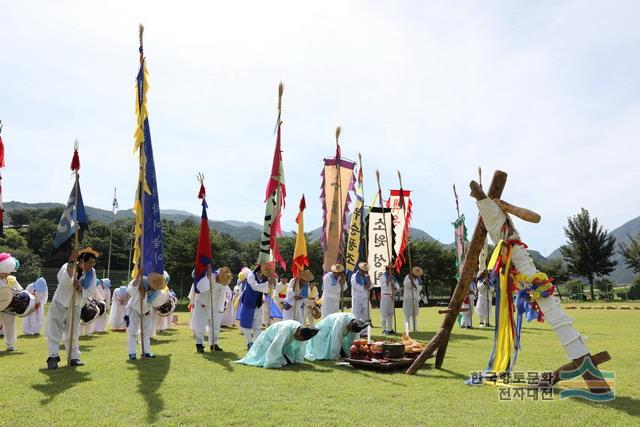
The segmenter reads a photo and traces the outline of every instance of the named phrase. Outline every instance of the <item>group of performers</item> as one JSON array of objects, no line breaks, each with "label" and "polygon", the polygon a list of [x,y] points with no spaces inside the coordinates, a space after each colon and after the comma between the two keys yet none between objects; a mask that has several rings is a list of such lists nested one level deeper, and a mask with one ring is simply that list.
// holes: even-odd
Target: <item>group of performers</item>
[{"label": "group of performers", "polygon": [[[373,288],[368,263],[360,262],[348,280],[344,265],[336,263],[323,275],[321,294],[311,270],[304,270],[290,280],[276,274],[273,263],[262,263],[252,270],[244,266],[232,291],[230,285],[234,274],[227,266],[214,270],[209,265],[206,275],[192,285],[189,294],[191,325],[197,353],[205,352],[205,335],[211,351],[223,351],[219,343],[221,326],[231,326],[237,319],[249,353],[239,363],[272,367],[308,360],[334,359],[345,355],[357,333],[366,336],[367,326],[371,325],[371,297]],[[150,339],[156,331],[170,327],[170,315],[176,307],[177,296],[167,288],[156,290],[145,275],[111,292],[111,282],[108,278],[98,279],[94,267],[99,254],[90,247],[77,252],[71,252],[68,262],[61,267],[57,275],[58,284],[49,306],[45,332],[48,348],[47,368],[56,369],[60,360],[60,345],[71,348],[71,366],[82,366],[78,341],[80,334],[90,335],[95,332],[104,332],[108,323],[112,330],[126,332],[128,360],[137,360],[136,346],[142,340],[142,358],[154,358]],[[48,298],[47,282],[41,277],[24,290],[11,273],[17,270],[19,262],[7,252],[0,255],[0,309],[0,321],[8,351],[14,351],[16,340],[15,316],[23,317],[23,333],[38,336],[45,318],[44,306]],[[404,277],[402,303],[405,331],[416,332],[420,302],[426,302],[421,268],[416,266]],[[379,278],[381,326],[385,335],[395,333],[393,320],[396,296],[400,290],[400,282],[394,273],[394,266],[389,264]],[[352,313],[342,313],[341,299],[351,284]],[[170,282],[170,276],[164,272],[164,283]],[[70,329],[73,333],[72,340],[68,337]],[[311,340],[306,347],[301,343]]]}]

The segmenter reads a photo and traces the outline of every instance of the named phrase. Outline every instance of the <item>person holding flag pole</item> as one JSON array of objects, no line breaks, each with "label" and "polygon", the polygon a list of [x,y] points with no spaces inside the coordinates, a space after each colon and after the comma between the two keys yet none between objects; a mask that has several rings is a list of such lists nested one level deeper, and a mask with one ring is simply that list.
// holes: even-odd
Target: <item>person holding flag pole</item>
[{"label": "person holding flag pole", "polygon": [[[387,250],[388,262],[384,273],[380,276],[381,292],[380,311],[381,311],[383,334],[394,334],[397,328],[395,304],[395,297],[396,293],[399,289],[399,284],[393,274],[394,265],[392,262],[391,244],[391,239],[387,238],[385,240]],[[384,205],[380,182],[380,173],[376,169],[376,177],[378,189],[378,194],[380,207],[382,210]],[[383,209],[383,224],[385,236],[391,236],[390,230],[391,224],[387,224],[386,215]],[[389,329],[389,319],[393,316],[393,327]]]},{"label": "person holding flag pole", "polygon": [[69,337],[65,345],[67,352],[67,367],[80,366],[84,364],[80,359],[78,340],[80,332],[80,314],[83,301],[86,297],[95,295],[97,278],[94,268],[98,253],[90,248],[79,251],[79,228],[86,229],[87,220],[79,184],[79,177],[80,161],[78,151],[78,143],[76,139],[71,165],[71,169],[74,175],[74,184],[63,212],[54,237],[53,244],[54,248],[59,248],[73,236],[73,248],[69,257],[68,263],[62,266],[57,275],[58,285],[51,302],[48,314],[46,330],[49,356],[46,362],[48,369],[57,369],[60,360],[59,353],[59,348],[64,336]]},{"label": "person holding flag pole", "polygon": [[286,264],[279,251],[276,238],[282,232],[280,222],[282,209],[285,205],[286,190],[282,160],[281,141],[281,124],[282,98],[284,86],[281,81],[278,87],[278,114],[275,128],[276,136],[276,141],[270,177],[267,185],[265,199],[266,203],[262,235],[260,245],[257,267],[247,275],[244,290],[241,296],[240,325],[246,340],[247,347],[249,350],[262,331],[262,306],[265,294],[269,295],[275,287],[275,262],[279,263],[286,271]]},{"label": "person holding flag pole", "polygon": [[406,247],[409,265],[409,273],[405,278],[403,282],[404,289],[403,300],[403,310],[405,321],[405,333],[413,332],[417,332],[417,317],[419,313],[419,304],[422,287],[422,283],[420,278],[424,271],[419,267],[413,268],[410,244],[410,228],[407,219],[407,213],[405,197],[405,193],[403,187],[401,174],[398,169],[398,175],[400,187],[400,206],[404,217],[405,231],[404,235],[407,243]]},{"label": "person holding flag pole", "polygon": [[139,57],[140,65],[137,77],[136,105],[137,123],[134,138],[134,154],[137,150],[139,157],[139,173],[136,197],[134,204],[134,247],[132,280],[129,284],[128,293],[132,296],[127,305],[127,313],[125,317],[127,324],[128,346],[129,360],[136,360],[136,335],[140,331],[141,354],[143,358],[152,358],[156,357],[150,352],[150,337],[153,319],[150,309],[165,305],[170,297],[164,272],[163,241],[155,166],[147,107],[148,75],[143,47],[143,36],[144,26],[139,26]]}]

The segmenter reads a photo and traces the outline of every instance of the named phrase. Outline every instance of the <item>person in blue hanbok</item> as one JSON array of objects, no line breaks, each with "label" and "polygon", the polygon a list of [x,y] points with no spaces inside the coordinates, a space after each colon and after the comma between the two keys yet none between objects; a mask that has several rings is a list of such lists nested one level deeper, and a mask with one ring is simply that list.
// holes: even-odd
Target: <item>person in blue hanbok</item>
[{"label": "person in blue hanbok", "polygon": [[318,333],[318,329],[302,327],[298,321],[292,320],[283,320],[272,325],[262,332],[255,341],[245,357],[235,362],[252,366],[268,368],[280,368],[290,364],[301,363],[304,361],[306,341],[310,339]]},{"label": "person in blue hanbok", "polygon": [[329,315],[320,321],[316,326],[320,331],[307,345],[305,354],[305,358],[312,361],[317,360],[335,360],[341,357],[347,357],[350,353],[350,348],[354,340],[361,331],[367,327],[368,323],[360,320],[352,313],[337,312]]},{"label": "person in blue hanbok", "polygon": [[245,285],[241,296],[240,319],[240,324],[249,350],[261,333],[262,321],[262,313],[263,295],[271,293],[275,273],[273,263],[263,263],[247,276]]}]

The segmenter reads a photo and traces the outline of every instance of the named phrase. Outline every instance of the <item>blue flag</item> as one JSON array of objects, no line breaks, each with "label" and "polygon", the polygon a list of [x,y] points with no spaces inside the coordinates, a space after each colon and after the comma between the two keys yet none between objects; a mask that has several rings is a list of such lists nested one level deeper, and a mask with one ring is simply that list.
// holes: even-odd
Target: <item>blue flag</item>
[{"label": "blue flag", "polygon": [[[54,248],[59,248],[73,236],[74,232],[74,224],[77,219],[80,230],[84,230],[88,228],[88,223],[80,189],[79,180],[76,180],[72,189],[58,225],[53,241]],[[76,185],[77,187],[77,211],[76,208]]]}]

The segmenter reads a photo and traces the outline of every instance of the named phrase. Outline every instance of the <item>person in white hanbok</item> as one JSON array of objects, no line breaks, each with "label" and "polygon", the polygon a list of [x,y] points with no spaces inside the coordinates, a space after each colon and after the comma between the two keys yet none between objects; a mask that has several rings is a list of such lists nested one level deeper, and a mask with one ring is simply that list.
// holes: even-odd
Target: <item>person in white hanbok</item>
[{"label": "person in white hanbok", "polygon": [[345,277],[345,267],[341,264],[338,263],[331,266],[330,271],[323,276],[322,301],[321,307],[322,317],[324,317],[337,312],[340,310],[341,306],[340,300],[343,294],[347,289],[347,285]]},{"label": "person in white hanbok", "polygon": [[[11,254],[5,252],[0,254],[0,288],[10,288],[15,290],[22,291],[22,287],[11,273],[16,271],[20,265],[17,259],[11,256]],[[15,344],[17,340],[16,321],[16,316],[7,312],[0,312],[0,326],[2,326],[7,351],[16,351]],[[11,301],[11,296],[7,301]]]},{"label": "person in white hanbok", "polygon": [[409,274],[405,278],[403,282],[404,291],[403,296],[403,311],[405,322],[405,331],[410,332],[408,331],[417,332],[417,317],[419,313],[419,302],[420,304],[423,288],[422,278],[423,271],[420,267],[414,266]]},{"label": "person in white hanbok", "polygon": [[[80,315],[82,306],[87,302],[88,298],[95,296],[97,279],[94,267],[99,252],[90,248],[86,248],[78,252],[72,251],[68,262],[61,267],[57,275],[58,284],[50,305],[47,318],[46,333],[49,354],[47,364],[47,369],[57,369],[60,360],[59,353],[60,343],[64,344],[67,351],[71,352],[70,366],[81,366],[85,364],[80,360],[80,352],[78,342],[80,331]],[[70,350],[68,338],[63,341],[63,335],[68,334],[72,315],[71,310],[75,310],[74,317],[72,342]],[[71,307],[74,291],[75,295],[75,306]],[[74,264],[76,264],[76,277],[73,277]]]},{"label": "person in white hanbok", "polygon": [[310,270],[303,270],[298,277],[294,278],[290,281],[287,290],[285,301],[285,310],[283,310],[283,320],[295,320],[302,323],[304,315],[303,310],[304,302],[307,298],[309,294],[309,287],[308,283],[314,279],[314,277]]},{"label": "person in white hanbok", "polygon": [[476,280],[476,284],[478,295],[476,305],[476,311],[479,317],[479,325],[482,327],[489,326],[491,321],[489,321],[491,306],[491,292],[487,271],[485,270],[479,274]]},{"label": "person in white hanbok", "polygon": [[204,353],[204,340],[205,330],[208,326],[209,331],[208,338],[210,349],[213,351],[222,351],[219,342],[221,316],[224,303],[225,291],[232,278],[231,270],[227,267],[223,267],[213,273],[209,265],[206,274],[192,286],[190,293],[190,300],[194,301],[192,312],[192,317],[191,326],[195,336],[196,344],[196,351],[200,353]]},{"label": "person in white hanbok", "polygon": [[126,306],[130,297],[127,291],[127,286],[120,286],[114,290],[109,318],[109,322],[112,331],[125,331],[126,329],[125,316]]},{"label": "person in white hanbok", "polygon": [[381,294],[380,307],[382,334],[395,334],[394,325],[395,298],[400,288],[398,281],[393,274],[394,267],[392,263],[386,266],[386,272],[380,275]]},{"label": "person in white hanbok", "polygon": [[25,291],[32,293],[36,297],[37,301],[35,310],[30,314],[23,318],[22,324],[23,334],[26,335],[31,335],[38,336],[44,323],[45,313],[44,307],[48,300],[48,289],[46,281],[43,277],[39,277],[35,282],[28,285]]},{"label": "person in white hanbok", "polygon": [[97,284],[97,292],[99,297],[105,304],[105,312],[101,315],[99,315],[93,323],[93,332],[105,332],[106,327],[108,319],[107,311],[111,304],[111,294],[110,290],[111,282],[109,278],[104,278]]},{"label": "person in white hanbok", "polygon": [[319,307],[317,307],[318,295],[318,290],[316,282],[309,282],[309,295],[303,303],[303,322],[301,322],[303,326],[308,325],[313,328],[315,325],[316,318],[314,316],[314,311],[320,315],[321,311]]},{"label": "person in white hanbok", "polygon": [[229,327],[233,326],[234,322],[233,297],[233,293],[230,286],[225,286],[224,292],[225,291],[223,308],[220,323],[221,327]]},{"label": "person in white hanbok", "polygon": [[462,318],[460,324],[461,328],[473,329],[473,323],[472,319],[475,300],[475,287],[473,283],[470,287],[469,291],[462,304],[461,309],[468,309],[465,311],[461,312]]},{"label": "person in white hanbok", "polygon": [[275,288],[272,293],[272,297],[277,307],[281,309],[283,316],[283,320],[285,315],[284,310],[284,304],[287,292],[289,279],[283,276],[278,283],[277,281]]},{"label": "person in white hanbok", "polygon": [[[351,277],[352,310],[353,313],[357,319],[367,322],[370,320],[370,296],[369,292],[371,287],[370,277],[368,273],[369,269],[368,263],[362,262],[358,264],[358,269]],[[363,334],[367,334],[365,330]]]}]

